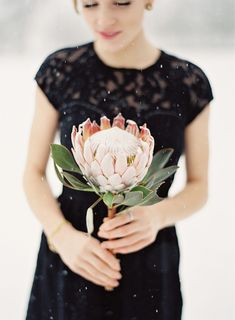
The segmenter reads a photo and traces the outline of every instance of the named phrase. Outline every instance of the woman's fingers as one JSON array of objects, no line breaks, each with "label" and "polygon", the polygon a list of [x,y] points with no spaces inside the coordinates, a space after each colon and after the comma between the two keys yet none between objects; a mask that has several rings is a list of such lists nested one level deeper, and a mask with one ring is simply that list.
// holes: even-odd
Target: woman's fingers
[{"label": "woman's fingers", "polygon": [[96,280],[97,281],[103,285],[109,285],[113,287],[118,285],[119,284],[117,280],[113,278],[102,272],[95,267],[91,264],[91,260],[93,259],[92,257],[89,262],[87,261],[83,261],[81,266],[81,264],[77,266],[77,270],[80,271],[85,272],[87,279],[95,278]]},{"label": "woman's fingers", "polygon": [[99,236],[108,239],[112,239],[122,237],[124,237],[140,231],[142,230],[142,228],[138,221],[134,221],[134,222],[127,224],[121,226],[109,231],[99,231],[98,234]]},{"label": "woman's fingers", "polygon": [[101,259],[113,269],[119,271],[120,269],[120,264],[118,259],[110,252],[104,248],[102,248],[100,243],[98,241],[98,245],[94,247],[93,253],[99,257]]},{"label": "woman's fingers", "polygon": [[98,274],[95,270],[89,263],[84,262],[83,267],[79,266],[76,266],[76,273],[78,273],[85,278],[90,281],[98,285],[105,286],[109,286],[114,287],[118,286],[119,282],[115,280],[108,277],[103,274],[98,272]]},{"label": "woman's fingers", "polygon": [[130,222],[130,220],[129,215],[125,214],[120,214],[122,215],[118,215],[114,216],[114,218],[109,219],[103,223],[100,227],[100,230],[110,230],[122,225],[123,225]]},{"label": "woman's fingers", "polygon": [[138,251],[150,244],[150,242],[146,240],[141,240],[132,245],[120,248],[114,249],[114,253],[120,253],[124,254],[131,253]]},{"label": "woman's fingers", "polygon": [[92,257],[89,257],[89,262],[94,268],[96,273],[99,273],[103,274],[108,277],[112,279],[119,279],[121,278],[121,274],[119,271],[115,270],[102,260],[97,256],[95,255],[97,254],[92,254]]},{"label": "woman's fingers", "polygon": [[129,246],[134,244],[139,241],[147,238],[146,234],[140,233],[139,232],[123,238],[121,238],[121,239],[104,241],[101,244],[102,248],[112,249],[121,248],[119,247]]}]

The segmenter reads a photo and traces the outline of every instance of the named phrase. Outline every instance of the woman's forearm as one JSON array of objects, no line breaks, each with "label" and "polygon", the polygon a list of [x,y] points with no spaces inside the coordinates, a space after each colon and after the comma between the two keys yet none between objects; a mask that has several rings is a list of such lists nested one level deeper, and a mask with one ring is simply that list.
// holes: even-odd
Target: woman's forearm
[{"label": "woman's forearm", "polygon": [[163,228],[173,225],[179,221],[184,219],[190,216],[201,208],[207,201],[207,187],[206,183],[196,181],[192,181],[187,183],[183,190],[179,192],[175,195],[173,197],[169,197],[163,200],[162,201],[151,206],[156,216],[157,223]]},{"label": "woman's forearm", "polygon": [[52,192],[45,175],[35,172],[31,172],[24,175],[23,182],[23,186],[26,196],[29,205],[36,217],[42,225],[45,232],[46,236],[50,235],[58,225],[64,218],[60,208]]}]

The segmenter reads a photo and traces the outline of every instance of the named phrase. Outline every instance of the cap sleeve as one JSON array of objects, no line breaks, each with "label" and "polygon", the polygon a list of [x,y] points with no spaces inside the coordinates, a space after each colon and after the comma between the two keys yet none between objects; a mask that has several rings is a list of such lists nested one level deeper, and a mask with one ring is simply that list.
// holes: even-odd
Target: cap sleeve
[{"label": "cap sleeve", "polygon": [[202,69],[193,63],[188,63],[188,71],[186,76],[184,79],[184,83],[186,84],[188,91],[188,102],[186,108],[185,126],[191,123],[197,116],[208,104],[214,98],[211,86],[209,80],[207,76]]},{"label": "cap sleeve", "polygon": [[60,109],[62,98],[61,99],[62,90],[65,85],[65,80],[64,63],[66,62],[65,58],[65,54],[62,49],[55,51],[47,56],[42,63],[39,68],[34,77],[38,85],[44,93],[49,101],[56,110]]}]

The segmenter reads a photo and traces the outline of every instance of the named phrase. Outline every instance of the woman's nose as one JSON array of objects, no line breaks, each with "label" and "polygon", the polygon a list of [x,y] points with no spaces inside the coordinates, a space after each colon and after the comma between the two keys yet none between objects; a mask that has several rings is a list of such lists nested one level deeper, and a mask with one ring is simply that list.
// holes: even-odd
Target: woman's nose
[{"label": "woman's nose", "polygon": [[108,28],[113,26],[116,22],[116,18],[115,18],[111,9],[104,8],[100,8],[98,13],[97,15],[97,19],[96,23],[99,28],[100,32],[102,30],[108,30]]}]

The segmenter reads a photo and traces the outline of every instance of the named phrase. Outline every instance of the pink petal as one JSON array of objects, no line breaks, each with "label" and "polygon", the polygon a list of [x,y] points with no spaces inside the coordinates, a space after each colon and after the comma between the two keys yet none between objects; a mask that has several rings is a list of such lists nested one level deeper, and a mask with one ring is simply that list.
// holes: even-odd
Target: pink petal
[{"label": "pink petal", "polygon": [[127,168],[127,160],[126,156],[123,152],[119,152],[117,155],[117,156],[115,164],[115,172],[121,175],[124,173]]},{"label": "pink petal", "polygon": [[89,164],[85,163],[84,167],[85,173],[85,174],[88,178],[89,176],[90,178],[91,172]]},{"label": "pink petal", "polygon": [[96,177],[96,179],[98,183],[100,186],[104,186],[108,184],[108,182],[107,178],[103,175],[100,175]]},{"label": "pink petal", "polygon": [[72,147],[71,150],[73,154],[74,158],[76,162],[79,166],[82,165],[84,166],[85,162],[85,161],[81,152],[79,148],[78,148],[76,152]]},{"label": "pink petal", "polygon": [[82,138],[81,130],[77,132],[75,138],[75,150],[78,144],[79,145],[80,145],[83,150],[84,145],[83,136]]},{"label": "pink petal", "polygon": [[122,182],[127,185],[128,185],[130,180],[134,177],[136,176],[136,171],[134,167],[133,166],[129,166],[125,172],[122,176]]},{"label": "pink petal", "polygon": [[102,174],[102,171],[99,164],[97,160],[93,160],[90,165],[91,169],[91,172],[94,177],[95,177]]},{"label": "pink petal", "polygon": [[132,177],[134,178],[130,179],[127,185],[128,186],[134,186],[138,181],[137,177]]},{"label": "pink petal", "polygon": [[137,175],[141,173],[146,166],[148,160],[148,156],[144,153],[142,153],[142,154],[139,161],[138,165],[136,167],[136,171]]},{"label": "pink petal", "polygon": [[107,153],[102,160],[100,164],[102,170],[106,177],[108,177],[114,174],[114,161],[111,155],[112,154]]},{"label": "pink petal", "polygon": [[90,144],[89,140],[87,140],[84,145],[83,153],[84,157],[88,164],[90,164],[93,160],[93,155]]},{"label": "pink petal", "polygon": [[87,118],[87,120],[82,123],[83,134],[83,138],[84,142],[90,137],[91,133],[92,125],[90,119],[91,118]]},{"label": "pink petal", "polygon": [[71,139],[73,148],[75,149],[75,139],[77,131],[76,125],[75,127],[73,124],[71,135]]},{"label": "pink petal", "polygon": [[114,189],[117,191],[119,191],[125,188],[126,187],[125,184],[121,183],[121,184],[115,186]]},{"label": "pink petal", "polygon": [[108,180],[111,185],[114,186],[121,184],[122,180],[119,174],[115,173],[117,174],[113,174],[112,176],[108,177]]},{"label": "pink petal", "polygon": [[128,119],[127,122],[128,124],[126,128],[126,131],[136,136],[137,137],[139,137],[139,129],[135,121]]},{"label": "pink petal", "polygon": [[139,150],[134,159],[133,165],[136,167],[138,164],[141,157],[143,151],[141,150]]},{"label": "pink petal", "polygon": [[100,186],[100,191],[103,192],[111,191],[112,193],[114,191],[112,186],[108,184],[107,184],[103,186]]},{"label": "pink petal", "polygon": [[106,148],[105,146],[101,144],[102,145],[99,145],[96,151],[95,156],[95,158],[100,164],[102,160],[103,160],[104,156],[106,153]]},{"label": "pink petal", "polygon": [[143,148],[143,152],[146,154],[150,153],[149,152],[149,144],[147,142],[143,141],[142,140],[141,144]]},{"label": "pink petal", "polygon": [[105,190],[108,191],[113,191],[113,187],[112,186],[108,184],[108,185],[105,186]]},{"label": "pink petal", "polygon": [[91,129],[91,135],[92,135],[97,132],[101,130],[99,125],[97,124],[95,120],[92,122]]},{"label": "pink petal", "polygon": [[137,176],[138,181],[141,181],[144,177],[146,174],[148,170],[148,167],[145,167],[143,171],[138,175]]},{"label": "pink petal", "polygon": [[93,184],[97,186],[98,185],[99,185],[96,180],[93,176],[90,176],[89,179]]},{"label": "pink petal", "polygon": [[151,164],[153,157],[153,153],[155,142],[154,138],[152,137],[150,140],[150,145],[149,150],[150,148],[149,155],[149,159],[147,164],[148,168]]},{"label": "pink petal", "polygon": [[107,129],[111,127],[110,123],[110,119],[105,116],[104,116],[100,118],[100,126],[101,130]]},{"label": "pink petal", "polygon": [[105,186],[101,186],[99,187],[100,191],[101,192],[106,192],[106,190]]},{"label": "pink petal", "polygon": [[125,119],[121,114],[120,112],[113,120],[112,127],[115,127],[116,126],[122,129],[125,129]]},{"label": "pink petal", "polygon": [[150,131],[147,127],[146,123],[145,122],[143,126],[140,126],[141,130],[139,136],[143,141],[146,141],[150,135]]}]

